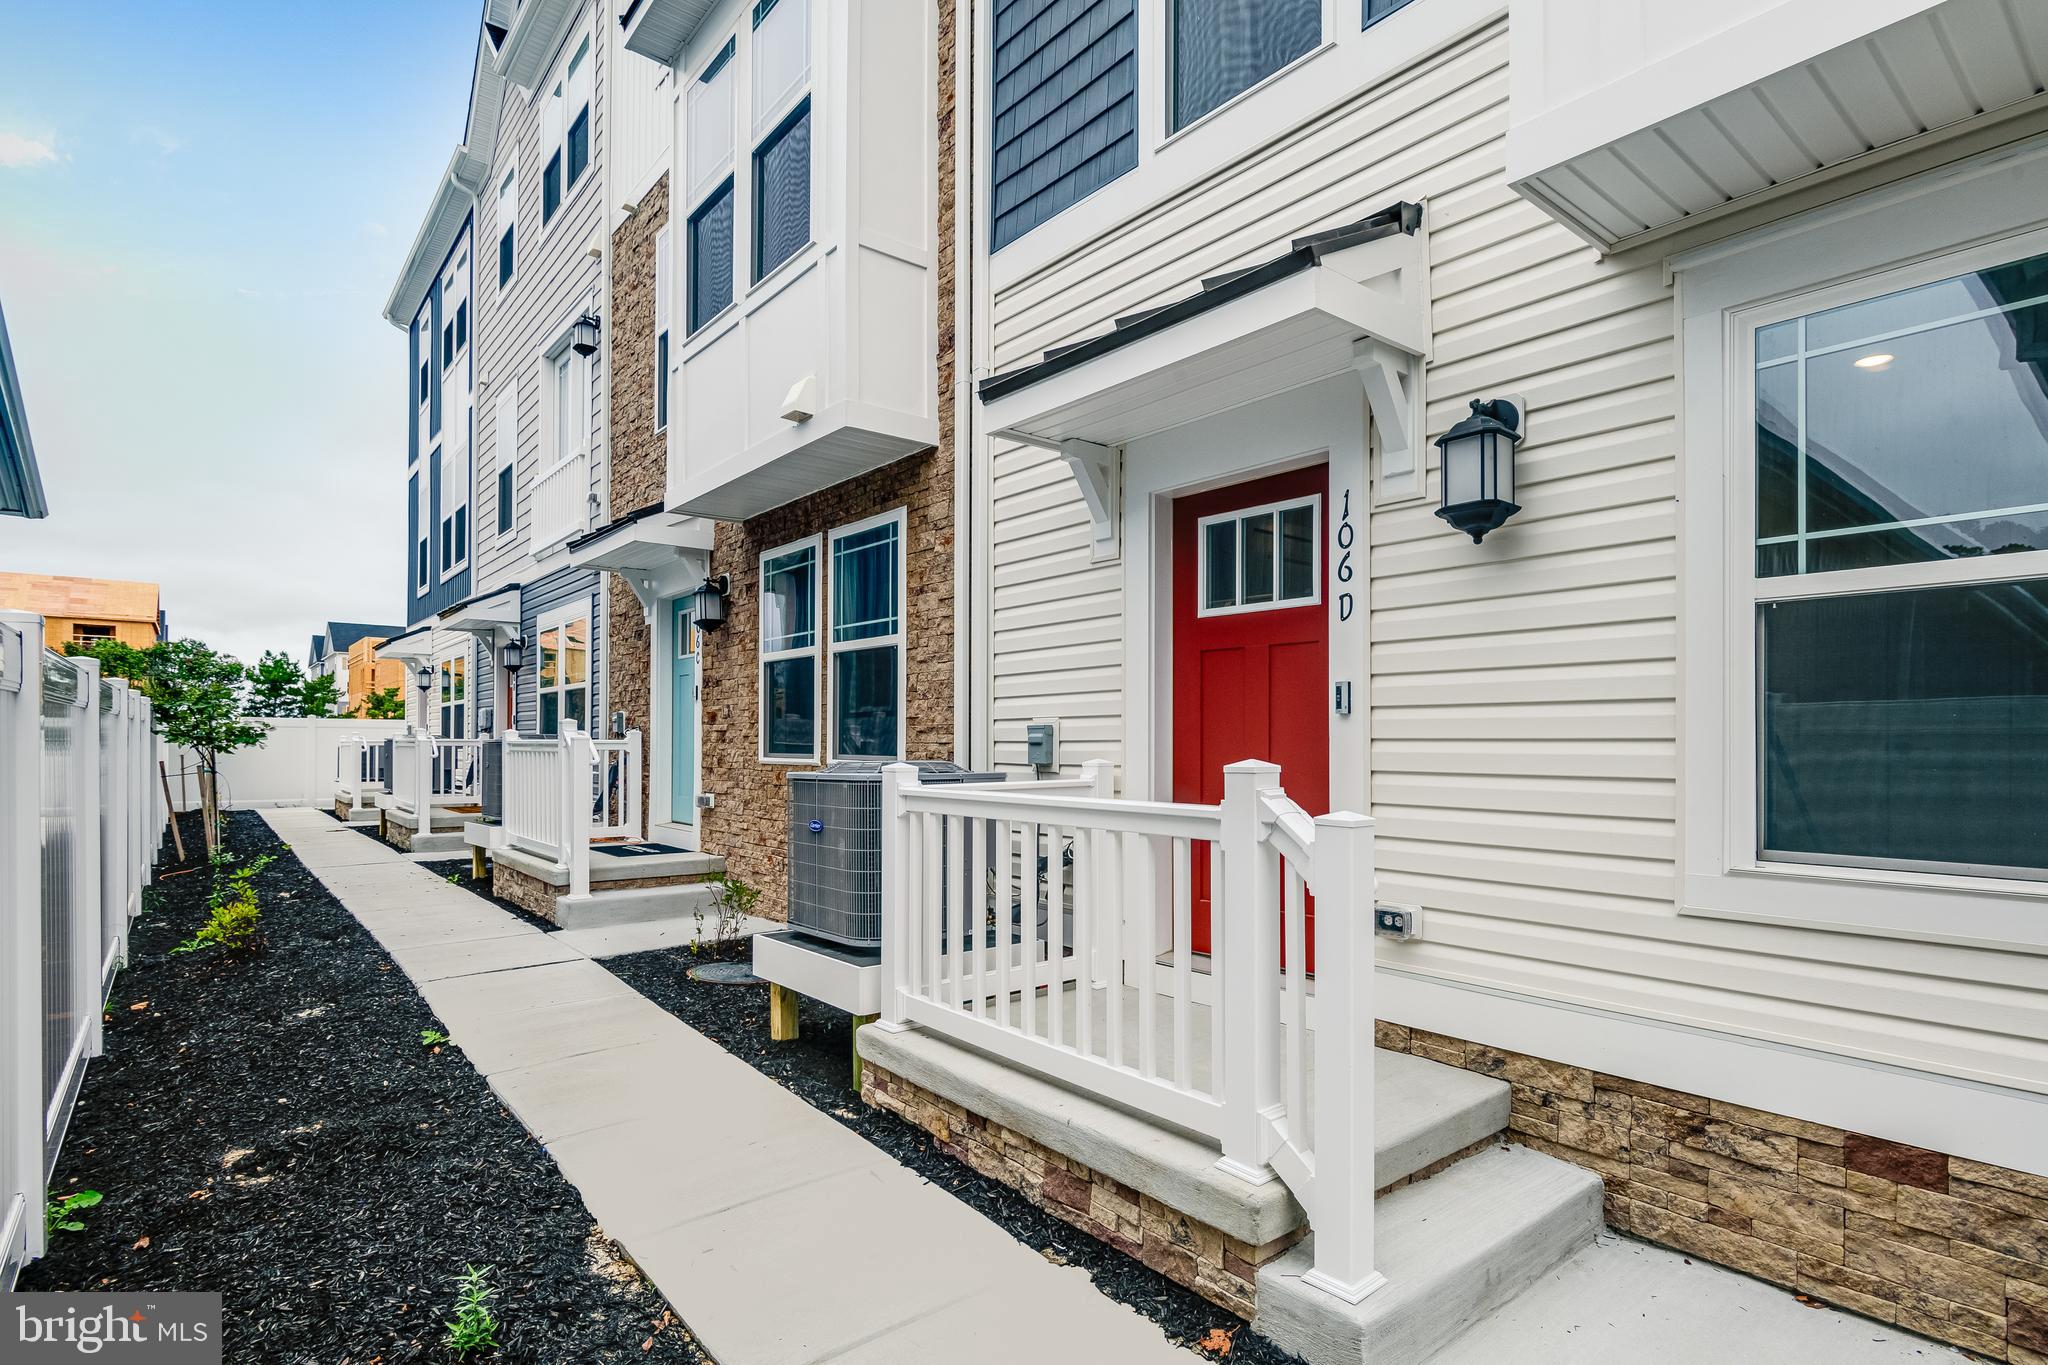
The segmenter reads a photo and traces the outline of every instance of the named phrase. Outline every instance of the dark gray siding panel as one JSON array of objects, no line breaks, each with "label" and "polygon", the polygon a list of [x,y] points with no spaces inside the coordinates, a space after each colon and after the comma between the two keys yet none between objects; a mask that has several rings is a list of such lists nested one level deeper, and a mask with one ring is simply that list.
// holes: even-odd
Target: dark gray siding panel
[{"label": "dark gray siding panel", "polygon": [[593,730],[601,732],[605,723],[604,667],[605,621],[599,574],[593,571],[563,570],[523,587],[521,595],[521,632],[526,642],[525,664],[517,676],[516,717],[520,734],[534,734],[538,724],[537,683],[539,664],[539,618],[574,599],[582,598],[591,602],[593,617],[591,624],[591,691],[590,718]]},{"label": "dark gray siding panel", "polygon": [[998,249],[1135,166],[1137,153],[1136,46],[1136,0],[1004,0],[995,16],[995,86],[992,146],[994,208],[991,246]]}]

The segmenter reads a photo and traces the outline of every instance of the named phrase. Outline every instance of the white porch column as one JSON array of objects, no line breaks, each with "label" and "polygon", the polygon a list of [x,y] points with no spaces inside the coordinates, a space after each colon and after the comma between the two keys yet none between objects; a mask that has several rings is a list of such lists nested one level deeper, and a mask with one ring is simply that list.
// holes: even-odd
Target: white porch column
[{"label": "white porch column", "polygon": [[883,768],[881,788],[881,906],[883,993],[880,1027],[894,1032],[907,1028],[905,1003],[911,980],[911,963],[916,950],[911,888],[921,884],[921,871],[915,864],[915,843],[909,836],[909,818],[903,806],[903,793],[920,785],[916,767],[907,763],[894,763]]},{"label": "white porch column", "polygon": [[564,826],[570,895],[586,898],[590,893],[590,845],[595,794],[596,761],[594,748],[588,736],[572,721],[563,721],[565,821]]},{"label": "white porch column", "polygon": [[1374,1013],[1373,1002],[1375,874],[1373,820],[1348,811],[1316,818],[1311,883],[1317,898],[1317,1026],[1314,1032],[1315,1095],[1314,1104],[1314,1264],[1304,1281],[1353,1304],[1386,1283],[1373,1266],[1374,1166]]},{"label": "white porch column", "polygon": [[1273,1150],[1267,1117],[1280,1103],[1280,1015],[1278,861],[1261,832],[1261,792],[1279,792],[1281,769],[1268,761],[1246,760],[1225,766],[1222,811],[1222,886],[1211,889],[1212,940],[1221,944],[1211,963],[1212,974],[1220,973],[1211,1027],[1223,1031],[1223,1169],[1259,1185],[1276,1178],[1267,1162]]}]

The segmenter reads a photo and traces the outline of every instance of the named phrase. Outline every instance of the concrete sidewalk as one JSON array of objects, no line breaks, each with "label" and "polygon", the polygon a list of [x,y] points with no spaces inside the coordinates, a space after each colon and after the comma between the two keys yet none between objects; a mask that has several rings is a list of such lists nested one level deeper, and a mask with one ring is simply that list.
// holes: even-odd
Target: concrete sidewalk
[{"label": "concrete sidewalk", "polygon": [[983,1217],[649,1002],[592,960],[611,940],[580,946],[571,932],[546,934],[312,809],[263,811],[281,838],[393,955],[506,1105],[544,1143],[606,1231],[622,1243],[721,1365],[902,1365],[971,1359],[982,1365],[1141,1365],[1199,1359],[1170,1345],[1155,1325],[1097,1291],[1081,1270],[1052,1265]]}]

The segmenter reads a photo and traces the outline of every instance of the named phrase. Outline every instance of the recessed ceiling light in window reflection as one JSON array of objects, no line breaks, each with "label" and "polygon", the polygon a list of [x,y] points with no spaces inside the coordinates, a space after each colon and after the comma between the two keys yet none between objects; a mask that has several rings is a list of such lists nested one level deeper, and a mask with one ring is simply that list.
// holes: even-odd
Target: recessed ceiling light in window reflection
[{"label": "recessed ceiling light in window reflection", "polygon": [[1853,363],[1856,368],[1872,372],[1879,372],[1889,369],[1896,357],[1889,353],[1874,353],[1857,359]]}]

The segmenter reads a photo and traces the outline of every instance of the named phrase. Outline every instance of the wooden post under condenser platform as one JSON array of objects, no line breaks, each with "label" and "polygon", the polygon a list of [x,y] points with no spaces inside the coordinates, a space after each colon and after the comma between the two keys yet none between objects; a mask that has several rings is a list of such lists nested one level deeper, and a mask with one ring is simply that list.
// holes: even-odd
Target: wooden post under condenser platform
[{"label": "wooden post under condenser platform", "polygon": [[482,880],[485,874],[485,856],[483,847],[479,845],[472,845],[471,862],[471,874],[473,882]]},{"label": "wooden post under condenser platform", "polygon": [[796,991],[786,986],[770,982],[770,1028],[772,1041],[791,1041],[797,1039],[799,1033],[798,1010],[799,997]]},{"label": "wooden post under condenser platform", "polygon": [[863,1064],[858,1048],[858,1033],[861,1027],[878,1019],[879,1014],[855,1015],[852,1022],[852,1087],[857,1094],[862,1090]]}]

